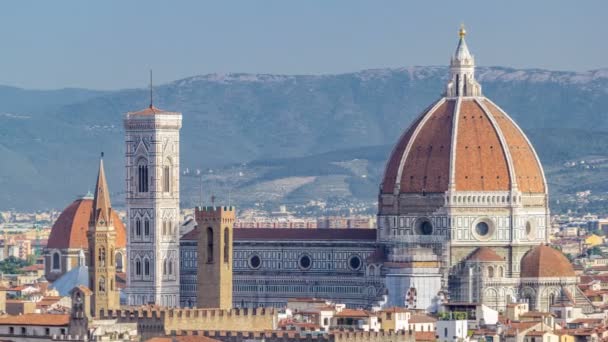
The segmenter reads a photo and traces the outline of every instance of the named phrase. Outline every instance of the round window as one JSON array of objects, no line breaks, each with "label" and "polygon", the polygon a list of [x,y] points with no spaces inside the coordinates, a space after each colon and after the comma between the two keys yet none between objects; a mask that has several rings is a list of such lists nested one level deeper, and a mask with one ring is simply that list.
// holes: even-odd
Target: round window
[{"label": "round window", "polygon": [[423,219],[424,220],[420,220],[416,223],[415,232],[416,234],[421,235],[431,235],[433,232],[433,227],[430,221]]},{"label": "round window", "polygon": [[249,258],[249,266],[254,269],[256,269],[260,268],[261,264],[261,260],[259,256],[258,255],[254,255]]},{"label": "round window", "polygon": [[476,224],[475,230],[477,234],[478,235],[482,237],[488,235],[490,229],[488,224],[485,222],[480,222]]},{"label": "round window", "polygon": [[312,264],[312,262],[311,258],[307,255],[302,255],[299,260],[299,266],[301,269],[305,269],[305,270],[310,268]]},{"label": "round window", "polygon": [[361,266],[361,260],[359,256],[353,255],[355,256],[351,256],[349,260],[349,267],[353,270],[358,270]]}]

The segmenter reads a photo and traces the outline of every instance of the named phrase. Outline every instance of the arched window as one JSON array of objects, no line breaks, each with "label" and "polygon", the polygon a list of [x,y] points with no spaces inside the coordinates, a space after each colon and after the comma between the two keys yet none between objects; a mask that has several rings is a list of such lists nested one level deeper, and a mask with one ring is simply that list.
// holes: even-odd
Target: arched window
[{"label": "arched window", "polygon": [[135,264],[135,273],[137,276],[141,276],[142,272],[141,261],[138,259],[136,259]]},{"label": "arched window", "polygon": [[58,252],[54,252],[52,258],[52,268],[55,270],[57,270],[61,268],[60,261],[60,253]]},{"label": "arched window", "polygon": [[144,221],[144,234],[145,236],[149,236],[150,234],[150,222],[148,218],[145,218]]},{"label": "arched window", "polygon": [[145,276],[149,276],[150,274],[150,263],[148,259],[144,259],[144,274]]},{"label": "arched window", "polygon": [[148,192],[148,167],[147,162],[145,159],[141,159],[138,163],[138,186],[137,188],[139,193],[144,193]]},{"label": "arched window", "polygon": [[141,221],[141,219],[140,218],[136,218],[135,225],[135,235],[138,237],[140,237],[142,232]]},{"label": "arched window", "polygon": [[167,275],[167,260],[166,258],[163,262],[163,275]]},{"label": "arched window", "polygon": [[122,253],[118,252],[117,252],[115,257],[116,263],[115,265],[118,272],[122,272],[123,268],[123,257]]},{"label": "arched window", "polygon": [[167,223],[164,219],[163,221],[162,228],[162,235],[164,236],[166,235],[167,227]]},{"label": "arched window", "polygon": [[113,292],[114,288],[114,281],[112,278],[110,281],[110,290],[112,290]]},{"label": "arched window", "polygon": [[504,270],[502,266],[499,266],[498,269],[498,276],[502,278],[504,277]]},{"label": "arched window", "polygon": [[174,261],[170,260],[168,262],[168,274],[171,275],[173,274],[173,262]]},{"label": "arched window", "polygon": [[98,265],[102,267],[106,266],[105,265],[105,257],[106,259],[105,249],[104,247],[100,247],[98,253],[99,253],[98,258]]},{"label": "arched window", "polygon": [[224,232],[224,252],[223,250],[224,256],[224,263],[229,263],[230,246],[229,245],[229,231],[228,227],[225,227]]},{"label": "arched window", "polygon": [[170,187],[171,183],[170,172],[171,169],[169,165],[165,165],[163,169],[163,192],[169,192],[171,191]]},{"label": "arched window", "polygon": [[488,278],[493,278],[494,276],[494,268],[491,266],[489,266],[488,269]]},{"label": "arched window", "polygon": [[213,247],[214,249],[213,242],[213,229],[210,227],[208,227],[207,230],[207,261],[208,263],[212,263],[213,261]]},{"label": "arched window", "polygon": [[172,233],[173,226],[171,221],[168,221],[167,224],[167,234],[169,235],[173,234]]},{"label": "arched window", "polygon": [[103,276],[99,278],[98,289],[101,292],[105,292],[105,279]]}]

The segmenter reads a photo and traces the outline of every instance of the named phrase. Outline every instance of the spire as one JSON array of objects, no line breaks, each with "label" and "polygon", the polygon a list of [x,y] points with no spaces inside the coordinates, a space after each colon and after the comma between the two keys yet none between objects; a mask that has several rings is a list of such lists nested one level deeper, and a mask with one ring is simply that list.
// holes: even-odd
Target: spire
[{"label": "spire", "polygon": [[107,185],[103,163],[103,153],[102,151],[100,160],[98,176],[95,191],[93,202],[93,208],[91,222],[95,227],[100,226],[111,226],[111,209],[110,196]]},{"label": "spire", "polygon": [[450,97],[467,96],[481,96],[481,87],[475,79],[475,61],[474,57],[470,52],[466,43],[465,38],[467,33],[463,23],[459,30],[459,41],[455,52],[451,59],[450,68],[450,80],[448,83],[446,91],[446,96]]}]

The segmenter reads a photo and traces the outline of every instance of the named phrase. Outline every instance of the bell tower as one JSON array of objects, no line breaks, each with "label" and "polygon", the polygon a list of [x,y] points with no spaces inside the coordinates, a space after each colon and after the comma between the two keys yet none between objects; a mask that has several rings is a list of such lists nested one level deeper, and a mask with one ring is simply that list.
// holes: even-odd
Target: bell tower
[{"label": "bell tower", "polygon": [[103,163],[103,152],[100,161],[98,175],[89,225],[88,235],[90,260],[89,269],[90,286],[92,287],[92,306],[91,308],[93,316],[98,317],[101,311],[116,310],[120,305],[118,292],[115,283],[116,272],[115,265],[115,256],[116,234],[113,219],[113,212],[110,201],[110,196],[107,185]]},{"label": "bell tower", "polygon": [[179,228],[180,224],[179,193],[180,131],[182,120],[182,114],[158,109],[150,103],[149,107],[141,111],[127,113],[124,122],[126,137],[126,195],[128,232],[127,237],[127,251],[128,267],[126,292],[129,305],[155,304],[161,306],[170,307],[179,306]]},{"label": "bell tower", "polygon": [[230,309],[232,305],[233,271],[232,267],[233,247],[233,226],[235,218],[235,207],[204,207],[195,209],[195,216],[199,230],[198,249],[197,295],[199,308],[209,308]]}]

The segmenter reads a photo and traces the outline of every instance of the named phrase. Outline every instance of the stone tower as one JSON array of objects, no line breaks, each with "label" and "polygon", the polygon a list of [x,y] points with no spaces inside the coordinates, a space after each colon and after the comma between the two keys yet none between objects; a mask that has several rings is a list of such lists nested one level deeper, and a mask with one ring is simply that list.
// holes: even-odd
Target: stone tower
[{"label": "stone tower", "polygon": [[151,105],[147,108],[138,112],[127,113],[124,122],[126,137],[126,199],[128,216],[127,253],[129,263],[127,281],[128,305],[138,305],[150,303],[163,306],[179,306],[179,300],[179,173],[179,157],[180,131],[182,119],[181,113],[164,111]]},{"label": "stone tower", "polygon": [[103,158],[100,161],[98,175],[89,225],[88,237],[89,247],[89,271],[90,285],[93,293],[92,300],[93,304],[91,308],[93,316],[98,316],[101,310],[105,311],[118,309],[120,305],[119,298],[119,294],[116,288],[115,281],[116,274],[115,261],[116,231],[114,226],[114,222],[110,198],[103,165]]},{"label": "stone tower", "polygon": [[89,288],[82,285],[79,285],[71,290],[70,294],[72,305],[70,321],[69,320],[68,334],[74,337],[77,336],[81,338],[88,336],[88,322],[92,319],[91,314],[92,309],[91,304],[91,299],[92,293]]},{"label": "stone tower", "polygon": [[195,216],[199,230],[198,247],[197,301],[200,308],[215,308],[228,309],[232,307],[233,269],[232,270],[233,227],[235,216],[235,207],[204,207],[195,209]]}]

